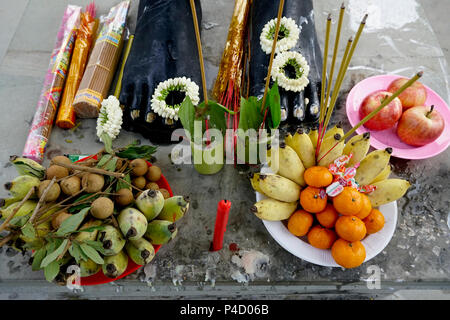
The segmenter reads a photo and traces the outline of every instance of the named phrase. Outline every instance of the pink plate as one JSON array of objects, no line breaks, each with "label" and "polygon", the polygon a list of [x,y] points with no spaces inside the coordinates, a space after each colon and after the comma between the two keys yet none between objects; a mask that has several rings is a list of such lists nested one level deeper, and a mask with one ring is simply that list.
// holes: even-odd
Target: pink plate
[{"label": "pink plate", "polygon": [[[405,159],[423,159],[432,157],[446,150],[450,143],[450,110],[444,100],[435,92],[426,86],[427,94],[427,99],[425,105],[429,106],[434,105],[436,110],[443,116],[445,123],[444,131],[438,139],[431,143],[421,147],[416,147],[403,143],[396,134],[396,126],[392,128],[380,131],[370,130],[362,126],[355,131],[360,134],[370,131],[371,135],[370,141],[372,146],[377,149],[393,148],[392,156]],[[361,120],[359,113],[360,106],[363,100],[370,94],[376,91],[382,90],[386,90],[391,82],[396,79],[403,77],[396,75],[380,75],[367,78],[363,80],[353,87],[347,98],[346,105],[347,116],[351,125],[354,126]]]}]

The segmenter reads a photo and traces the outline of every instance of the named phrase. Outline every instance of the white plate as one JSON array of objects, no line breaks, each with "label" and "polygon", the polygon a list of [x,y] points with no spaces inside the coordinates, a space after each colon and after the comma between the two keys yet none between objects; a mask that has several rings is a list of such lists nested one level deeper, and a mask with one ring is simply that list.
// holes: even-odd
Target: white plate
[{"label": "white plate", "polygon": [[[266,228],[270,234],[285,250],[302,259],[318,265],[330,267],[340,267],[334,260],[331,254],[331,250],[326,250],[315,248],[308,243],[290,233],[289,231],[281,221],[272,221],[262,220]],[[368,236],[361,241],[366,250],[366,258],[364,262],[368,261],[380,253],[389,243],[395,231],[397,220],[397,204],[395,200],[394,202],[383,205],[378,208],[385,218],[385,224],[382,230]],[[267,197],[257,192],[256,193],[256,200],[259,201]],[[263,167],[260,173],[269,173],[270,169],[267,167]]]}]

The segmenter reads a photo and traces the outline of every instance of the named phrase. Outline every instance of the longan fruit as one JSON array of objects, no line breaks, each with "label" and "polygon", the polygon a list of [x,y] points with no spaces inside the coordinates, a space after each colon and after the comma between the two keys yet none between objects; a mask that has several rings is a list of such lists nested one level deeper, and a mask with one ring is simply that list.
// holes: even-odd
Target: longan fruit
[{"label": "longan fruit", "polygon": [[169,191],[163,188],[159,189],[159,190],[163,195],[164,199],[170,198],[170,194]]},{"label": "longan fruit", "polygon": [[60,179],[68,176],[69,175],[69,171],[67,168],[57,165],[51,165],[46,172],[48,181],[53,179],[53,177],[56,177],[56,179]]},{"label": "longan fruit", "polygon": [[132,175],[137,176],[142,176],[146,174],[148,170],[148,165],[146,161],[142,159],[135,159],[130,162],[130,166],[132,169]]},{"label": "longan fruit", "polygon": [[148,190],[159,190],[159,187],[157,183],[153,182],[150,182],[146,184],[145,189]]},{"label": "longan fruit", "polygon": [[61,155],[57,156],[56,156],[51,159],[51,163],[61,163],[69,165],[73,163],[71,161],[68,157]]},{"label": "longan fruit", "polygon": [[93,216],[98,219],[105,219],[112,215],[114,211],[114,205],[113,201],[106,197],[100,197],[95,200],[92,203],[90,211],[92,215]]},{"label": "longan fruit", "polygon": [[115,196],[115,202],[121,206],[125,206],[130,204],[134,199],[132,191],[129,189],[124,188],[117,191],[118,195]]},{"label": "longan fruit", "polygon": [[72,177],[67,178],[62,181],[61,181],[60,185],[63,193],[69,196],[75,195],[76,193],[80,191],[81,187],[81,180],[79,177],[75,176],[70,176]]},{"label": "longan fruit", "polygon": [[132,184],[139,189],[143,189],[144,188],[146,184],[146,180],[144,176],[141,176],[137,177],[132,180]]},{"label": "longan fruit", "polygon": [[93,193],[101,191],[104,185],[104,178],[102,175],[91,173],[83,175],[82,181],[82,185],[86,192],[91,193]]},{"label": "longan fruit", "polygon": [[62,222],[71,216],[73,215],[66,212],[61,212],[61,213],[54,217],[53,218],[51,222],[53,229],[57,229],[61,226]]},{"label": "longan fruit", "polygon": [[150,166],[146,175],[147,180],[154,182],[158,181],[161,177],[161,170],[159,167],[155,166]]},{"label": "longan fruit", "polygon": [[[59,184],[55,182],[52,186],[48,191],[44,199],[45,202],[51,202],[56,200],[60,196],[61,190]],[[44,191],[48,186],[50,184],[51,180],[45,180],[40,183],[38,191],[38,196],[40,199],[43,195]]]}]

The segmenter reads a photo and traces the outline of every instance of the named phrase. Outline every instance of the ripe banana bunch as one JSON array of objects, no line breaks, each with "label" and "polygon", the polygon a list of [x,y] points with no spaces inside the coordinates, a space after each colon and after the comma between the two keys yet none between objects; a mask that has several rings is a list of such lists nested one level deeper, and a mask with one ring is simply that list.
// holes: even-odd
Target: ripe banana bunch
[{"label": "ripe banana bunch", "polygon": [[361,162],[359,166],[356,171],[355,180],[358,184],[362,185],[366,185],[370,183],[376,179],[385,169],[389,164],[390,157],[392,153],[392,148],[387,148],[384,150],[376,150],[368,154]]}]

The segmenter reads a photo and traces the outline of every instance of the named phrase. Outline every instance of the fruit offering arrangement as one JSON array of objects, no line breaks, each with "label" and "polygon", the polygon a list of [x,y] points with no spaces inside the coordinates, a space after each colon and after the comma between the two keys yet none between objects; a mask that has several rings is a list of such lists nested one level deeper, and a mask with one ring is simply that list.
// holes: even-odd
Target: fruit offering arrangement
[{"label": "fruit offering arrangement", "polygon": [[[445,124],[443,116],[436,110],[434,110],[434,105],[426,106],[427,91],[424,85],[417,81],[404,90],[399,96],[395,98],[375,116],[364,124],[367,129],[377,131],[393,128],[397,125],[396,129],[396,133],[400,140],[405,143],[412,146],[418,147],[426,145],[438,139],[444,130]],[[409,80],[405,78],[398,78],[390,83],[386,90],[377,91],[370,94],[365,98],[360,107],[359,111],[361,119],[365,117],[378,107],[386,98],[390,97]]]},{"label": "fruit offering arrangement", "polygon": [[317,162],[315,156],[317,140],[314,130],[308,133],[300,128],[293,136],[289,134],[278,148],[270,150],[269,166],[274,173],[257,173],[251,175],[250,181],[254,190],[267,197],[256,203],[250,210],[260,219],[272,221],[282,221],[293,235],[300,237],[314,247],[325,250],[331,250],[332,256],[336,263],[345,268],[354,268],[364,263],[366,252],[361,240],[381,230],[384,225],[384,216],[376,207],[397,200],[405,194],[410,185],[408,181],[400,179],[390,179],[391,168],[389,162],[392,149],[369,151],[370,143],[370,133],[352,136],[346,143],[342,142],[333,148],[335,141],[339,141],[344,134],[343,130],[339,124],[326,131]]},{"label": "fruit offering arrangement", "polygon": [[86,277],[102,272],[107,278],[115,279],[123,275],[131,261],[138,265],[148,264],[155,255],[155,250],[175,237],[177,233],[176,221],[183,217],[189,207],[189,197],[172,196],[171,191],[161,187],[165,180],[159,167],[152,165],[148,162],[155,147],[131,145],[108,154],[103,150],[93,156],[86,157],[74,164],[67,156],[56,156],[51,161],[50,166],[46,168],[30,159],[13,156],[10,160],[20,175],[12,181],[5,184],[12,197],[2,200],[1,215],[4,220],[0,227],[1,231],[6,230],[10,233],[2,238],[0,245],[8,245],[20,251],[32,250],[32,271],[43,270],[47,280],[66,285],[67,278],[66,272],[67,266],[76,265],[80,266],[80,277]]}]

